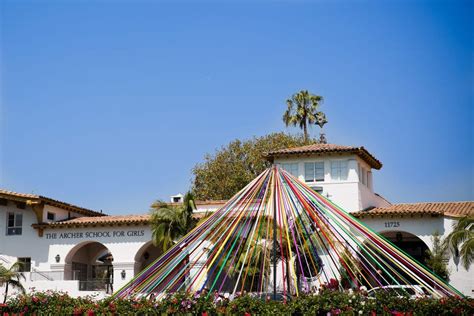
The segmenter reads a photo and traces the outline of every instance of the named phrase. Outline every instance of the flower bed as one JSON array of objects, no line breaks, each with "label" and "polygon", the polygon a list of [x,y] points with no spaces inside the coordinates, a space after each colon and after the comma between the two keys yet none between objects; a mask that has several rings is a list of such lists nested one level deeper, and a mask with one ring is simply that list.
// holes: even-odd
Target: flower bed
[{"label": "flower bed", "polygon": [[359,293],[344,293],[328,290],[319,295],[301,296],[285,302],[257,299],[247,295],[241,296],[231,301],[214,294],[208,295],[177,293],[158,301],[151,299],[119,299],[115,300],[105,299],[98,301],[91,297],[73,298],[62,292],[49,291],[45,292],[37,292],[12,298],[5,304],[0,304],[0,315],[5,316],[18,315],[74,315],[78,316],[113,315],[197,315],[201,316],[220,315],[310,315],[404,315],[474,315],[474,300],[458,298],[440,299],[421,298],[413,300],[408,298],[380,294],[375,299],[371,299]]}]

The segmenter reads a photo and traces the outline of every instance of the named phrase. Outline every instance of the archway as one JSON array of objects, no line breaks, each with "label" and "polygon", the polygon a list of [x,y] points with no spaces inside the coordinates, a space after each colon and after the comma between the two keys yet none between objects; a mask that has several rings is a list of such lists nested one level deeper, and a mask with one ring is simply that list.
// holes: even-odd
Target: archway
[{"label": "archway", "polygon": [[[389,285],[412,284],[418,284],[419,280],[415,278],[386,257],[380,255],[377,251],[380,245],[364,240],[361,246],[356,247],[357,253],[358,261],[354,267],[357,271],[356,276],[357,280],[352,280],[346,276],[343,282],[348,286],[364,286],[369,289]],[[424,265],[426,263],[428,247],[423,240],[413,234],[403,231],[384,231],[378,233],[417,261]],[[368,255],[360,255],[365,252]],[[368,274],[367,271],[373,271]]]},{"label": "archway", "polygon": [[136,275],[139,273],[149,265],[163,254],[161,247],[155,246],[151,240],[142,246],[137,252],[134,259],[135,263],[134,268],[134,274]]},{"label": "archway", "polygon": [[387,231],[379,233],[412,257],[424,265],[426,264],[428,246],[418,237],[416,235],[403,231]]},{"label": "archway", "polygon": [[64,271],[64,280],[79,280],[79,291],[105,291],[108,293],[113,292],[113,264],[112,266],[113,257],[108,248],[99,242],[89,241],[78,244],[71,249],[65,259],[66,267]]}]

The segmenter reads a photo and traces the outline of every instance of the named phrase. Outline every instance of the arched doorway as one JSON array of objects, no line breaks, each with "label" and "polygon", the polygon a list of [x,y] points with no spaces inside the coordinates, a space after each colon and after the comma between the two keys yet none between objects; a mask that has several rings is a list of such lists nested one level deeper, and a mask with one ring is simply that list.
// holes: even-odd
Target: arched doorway
[{"label": "arched doorway", "polygon": [[163,254],[161,247],[155,246],[151,240],[142,246],[137,252],[134,259],[135,263],[134,268],[134,274],[136,275],[139,273],[149,265]]},{"label": "arched doorway", "polygon": [[108,248],[99,242],[92,241],[88,241],[79,244],[71,249],[65,259],[65,263],[66,265],[64,279],[67,280],[79,280],[79,291],[105,291],[109,293],[113,292],[113,264],[112,266],[113,257]]},{"label": "arched doorway", "polygon": [[407,232],[401,231],[387,231],[379,233],[386,238],[398,247],[415,259],[424,265],[426,264],[428,246],[418,237],[415,235]]},{"label": "arched doorway", "polygon": [[[386,254],[384,249],[380,247],[378,243],[370,242],[368,239],[363,242],[362,247],[359,246],[357,250],[358,262],[356,262],[357,272],[356,283],[347,278],[347,282],[352,286],[364,286],[369,289],[381,287],[389,285],[402,285],[419,284],[419,279],[415,277],[413,273],[410,273],[410,269],[407,265],[406,261],[395,262]],[[422,264],[426,264],[428,246],[424,242],[424,241],[415,235],[404,231],[385,231],[378,233],[411,257]],[[401,263],[405,268],[400,268]]]}]

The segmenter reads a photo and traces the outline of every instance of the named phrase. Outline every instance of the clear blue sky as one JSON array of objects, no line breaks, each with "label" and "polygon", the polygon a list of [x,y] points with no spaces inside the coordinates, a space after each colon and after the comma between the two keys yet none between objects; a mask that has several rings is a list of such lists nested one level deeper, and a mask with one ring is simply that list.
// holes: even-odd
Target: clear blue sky
[{"label": "clear blue sky", "polygon": [[36,193],[112,214],[145,213],[154,199],[186,191],[190,186],[192,167],[208,153],[236,138],[247,138],[276,131],[298,132],[284,127],[281,118],[287,97],[302,87],[325,97],[324,109],[329,120],[326,130],[329,142],[348,145],[363,145],[385,164],[374,174],[375,190],[393,202],[474,200],[473,113],[473,5],[468,1],[376,1],[258,2],[185,2],[67,1],[1,1],[1,187],[16,191]]}]

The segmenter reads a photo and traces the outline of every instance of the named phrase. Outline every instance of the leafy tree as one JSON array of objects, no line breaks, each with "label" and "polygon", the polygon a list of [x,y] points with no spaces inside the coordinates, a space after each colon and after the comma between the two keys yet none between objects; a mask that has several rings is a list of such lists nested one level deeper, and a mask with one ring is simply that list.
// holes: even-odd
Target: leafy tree
[{"label": "leafy tree", "polygon": [[474,259],[474,216],[468,216],[461,219],[453,224],[453,230],[446,238],[447,247],[448,247],[453,255],[461,258],[462,265],[468,270]]},{"label": "leafy tree", "polygon": [[435,232],[432,237],[432,241],[433,245],[431,251],[429,250],[426,251],[427,257],[426,261],[426,265],[437,275],[443,279],[448,282],[449,280],[449,272],[447,266],[447,261],[449,258],[447,254],[447,248],[446,243],[443,243],[440,237],[439,232]]},{"label": "leafy tree", "polygon": [[271,134],[242,141],[236,139],[220,149],[213,155],[207,154],[204,158],[204,162],[196,165],[192,170],[194,178],[192,186],[192,190],[196,198],[200,200],[217,200],[230,198],[258,175],[272,164],[264,158],[264,153],[284,148],[301,146],[311,143],[317,143],[314,139],[305,140],[301,135],[295,136],[280,132]]},{"label": "leafy tree", "polygon": [[151,205],[151,226],[153,243],[158,246],[162,247],[163,251],[165,251],[172,247],[175,241],[179,239],[196,226],[196,220],[191,216],[195,207],[193,195],[189,192],[185,195],[183,204],[178,206],[174,205],[171,205],[159,200],[155,202]]},{"label": "leafy tree", "polygon": [[293,94],[291,98],[286,101],[287,105],[287,109],[283,116],[283,120],[286,126],[298,126],[303,130],[304,140],[309,141],[308,125],[317,124],[321,127],[327,122],[327,120],[323,112],[318,111],[318,109],[323,100],[323,97],[318,95],[314,95],[308,92],[308,90],[302,90],[297,93]]},{"label": "leafy tree", "polygon": [[24,295],[25,289],[21,283],[21,279],[26,280],[24,274],[20,270],[22,264],[20,262],[16,262],[8,269],[0,263],[0,286],[5,286],[4,299],[4,305],[6,302],[8,294],[9,286],[19,289]]}]

